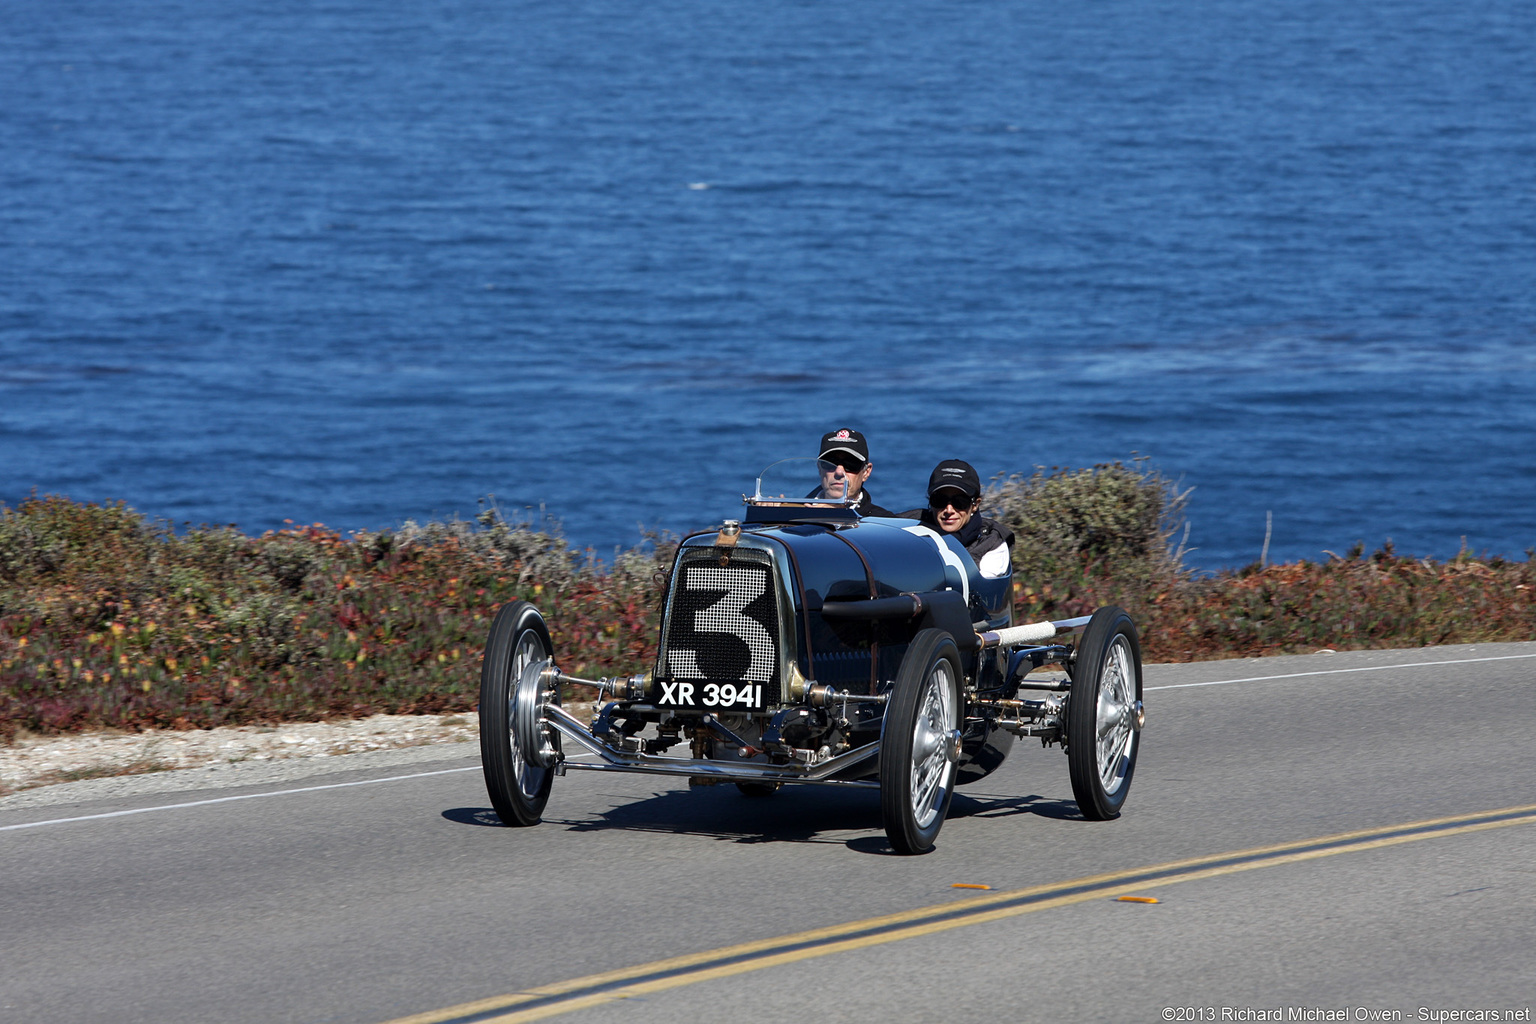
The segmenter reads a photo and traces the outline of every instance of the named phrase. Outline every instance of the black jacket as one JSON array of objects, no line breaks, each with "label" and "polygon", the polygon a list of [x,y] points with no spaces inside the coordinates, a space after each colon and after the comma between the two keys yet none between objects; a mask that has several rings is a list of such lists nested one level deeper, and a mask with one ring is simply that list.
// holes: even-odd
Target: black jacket
[{"label": "black jacket", "polygon": [[[903,517],[874,503],[866,487],[861,489],[851,507],[862,517]],[[807,497],[815,498],[824,496],[822,487],[811,492]]]},{"label": "black jacket", "polygon": [[[955,536],[979,565],[983,556],[990,551],[1006,544],[1011,549],[1014,537],[1010,529],[1001,522],[975,514]],[[910,510],[901,514],[904,518],[914,518],[935,531],[944,532],[930,508]]]},{"label": "black jacket", "polygon": [[853,507],[859,515],[869,517],[895,517],[896,514],[874,503],[867,489],[861,488]]}]

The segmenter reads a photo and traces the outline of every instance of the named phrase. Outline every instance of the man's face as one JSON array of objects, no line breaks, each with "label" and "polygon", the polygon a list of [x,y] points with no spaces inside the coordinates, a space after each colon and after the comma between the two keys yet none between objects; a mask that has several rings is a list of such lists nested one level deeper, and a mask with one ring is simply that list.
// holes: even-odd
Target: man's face
[{"label": "man's face", "polygon": [[823,493],[827,498],[852,499],[858,496],[872,469],[872,465],[861,460],[854,454],[847,452],[831,452],[822,458],[821,463]]},{"label": "man's face", "polygon": [[966,525],[975,511],[975,500],[961,491],[948,489],[941,489],[930,496],[930,506],[933,510],[935,519],[942,530],[947,533],[956,533]]}]

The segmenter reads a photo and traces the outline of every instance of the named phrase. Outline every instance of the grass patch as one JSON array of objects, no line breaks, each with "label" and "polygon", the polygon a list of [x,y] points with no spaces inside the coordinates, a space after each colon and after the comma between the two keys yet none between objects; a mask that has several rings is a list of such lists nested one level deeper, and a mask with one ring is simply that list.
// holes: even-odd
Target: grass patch
[{"label": "grass patch", "polygon": [[175,770],[178,765],[150,758],[144,758],[124,764],[100,764],[74,769],[65,769],[51,774],[48,782],[71,782],[97,778],[130,776]]}]

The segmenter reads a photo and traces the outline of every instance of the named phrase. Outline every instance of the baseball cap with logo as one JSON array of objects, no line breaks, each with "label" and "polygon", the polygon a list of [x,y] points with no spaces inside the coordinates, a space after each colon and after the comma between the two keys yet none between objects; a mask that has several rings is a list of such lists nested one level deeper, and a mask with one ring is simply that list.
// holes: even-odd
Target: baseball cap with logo
[{"label": "baseball cap with logo", "polygon": [[851,453],[864,462],[869,462],[868,449],[864,436],[858,431],[842,428],[827,432],[822,438],[819,458],[827,460],[830,455],[837,453]]},{"label": "baseball cap with logo", "polygon": [[928,493],[931,497],[936,491],[947,489],[958,490],[973,499],[979,497],[981,493],[979,477],[976,471],[969,463],[956,459],[950,459],[939,463],[930,476]]}]

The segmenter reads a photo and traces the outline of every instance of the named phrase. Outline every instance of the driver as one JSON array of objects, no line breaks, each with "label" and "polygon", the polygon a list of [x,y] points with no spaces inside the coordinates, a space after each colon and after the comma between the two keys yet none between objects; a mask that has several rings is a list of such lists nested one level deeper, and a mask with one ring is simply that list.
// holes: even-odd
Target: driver
[{"label": "driver", "polygon": [[956,459],[942,461],[933,471],[928,486],[929,507],[916,515],[924,525],[955,536],[973,557],[983,578],[996,578],[1008,575],[1011,569],[1011,549],[1014,539],[1012,532],[1001,522],[979,515],[981,488],[977,472],[969,463]]},{"label": "driver", "polygon": [[867,444],[861,432],[841,427],[822,436],[819,458],[822,464],[822,485],[808,496],[814,498],[851,499],[854,510],[861,516],[892,517],[893,513],[875,504],[864,486],[872,471],[872,465],[869,461]]}]

